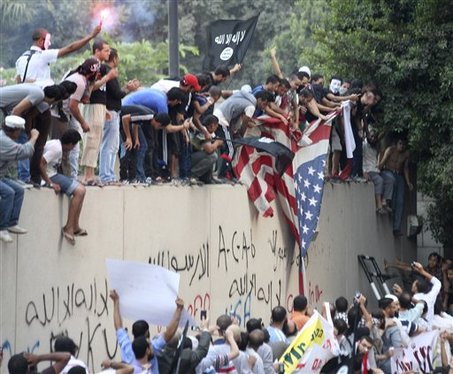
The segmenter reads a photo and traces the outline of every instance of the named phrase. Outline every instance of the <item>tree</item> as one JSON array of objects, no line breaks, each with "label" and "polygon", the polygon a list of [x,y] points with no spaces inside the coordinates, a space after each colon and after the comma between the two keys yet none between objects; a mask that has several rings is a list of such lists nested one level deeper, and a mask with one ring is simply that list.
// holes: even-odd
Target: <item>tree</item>
[{"label": "tree", "polygon": [[[334,73],[344,76],[361,78],[365,82],[375,82],[383,90],[382,116],[378,125],[386,132],[394,131],[407,133],[413,157],[418,167],[418,189],[435,199],[435,203],[429,210],[428,223],[436,238],[449,248],[453,248],[453,223],[451,211],[453,204],[453,143],[451,125],[453,114],[453,68],[452,64],[453,22],[451,2],[447,0],[426,0],[422,1],[404,0],[329,0],[325,13],[313,34],[315,46],[310,52],[314,66],[326,75]],[[296,46],[296,55],[305,53],[298,44],[299,37],[291,34],[291,44]],[[305,3],[296,3],[298,15]],[[302,21],[293,17],[292,21],[300,26]]]}]

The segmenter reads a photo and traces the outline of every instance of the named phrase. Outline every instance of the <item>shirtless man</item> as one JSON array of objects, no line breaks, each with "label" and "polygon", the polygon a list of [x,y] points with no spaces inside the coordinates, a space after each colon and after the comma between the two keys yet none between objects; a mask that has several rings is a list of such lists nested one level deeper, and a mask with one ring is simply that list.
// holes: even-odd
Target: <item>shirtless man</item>
[{"label": "shirtless man", "polygon": [[404,206],[404,199],[405,181],[410,191],[413,191],[413,186],[410,181],[408,164],[409,162],[409,152],[405,146],[405,141],[402,139],[397,139],[396,144],[390,146],[385,150],[384,155],[378,166],[382,171],[382,175],[384,179],[384,185],[391,184],[393,183],[394,188],[393,189],[392,206],[393,212],[393,232],[395,236],[401,236],[401,225]]}]

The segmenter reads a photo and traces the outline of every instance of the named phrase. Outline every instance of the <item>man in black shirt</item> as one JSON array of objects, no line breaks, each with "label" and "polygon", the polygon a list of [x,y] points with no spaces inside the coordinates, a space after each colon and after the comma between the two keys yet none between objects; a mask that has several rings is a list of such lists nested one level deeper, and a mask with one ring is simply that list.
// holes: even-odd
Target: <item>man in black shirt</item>
[{"label": "man in black shirt", "polygon": [[[121,88],[118,78],[114,78],[107,82],[106,89],[106,107],[108,115],[110,119],[106,120],[104,125],[99,158],[99,177],[102,184],[113,184],[117,182],[117,178],[115,174],[115,162],[119,147],[120,132],[119,113],[121,109],[121,99],[129,93],[137,90],[140,84],[138,80],[129,81],[124,88]],[[117,49],[111,48],[107,66],[109,70],[118,68],[119,60]]]},{"label": "man in black shirt", "polygon": [[[89,132],[85,133],[83,141],[84,145],[83,152],[80,164],[85,167],[84,174],[82,181],[86,185],[95,184],[95,177],[94,172],[97,165],[97,161],[106,115],[106,83],[118,76],[117,68],[113,68],[107,72],[108,66],[104,64],[101,67],[101,74],[102,78],[98,80],[94,83],[90,97],[89,104],[85,105],[84,116],[90,124],[90,128]],[[109,60],[110,48],[107,42],[101,39],[97,39],[93,44],[93,57],[102,63]]]}]

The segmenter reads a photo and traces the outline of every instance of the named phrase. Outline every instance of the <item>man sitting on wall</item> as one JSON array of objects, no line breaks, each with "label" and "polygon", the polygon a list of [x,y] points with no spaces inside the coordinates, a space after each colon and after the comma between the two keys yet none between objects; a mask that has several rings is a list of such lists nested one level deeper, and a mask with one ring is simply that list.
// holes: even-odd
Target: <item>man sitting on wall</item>
[{"label": "man sitting on wall", "polygon": [[5,120],[5,124],[0,132],[0,240],[6,243],[11,243],[13,240],[9,233],[24,234],[28,231],[17,225],[21,209],[24,196],[24,188],[7,174],[12,164],[17,163],[17,160],[26,159],[32,156],[34,151],[34,146],[39,135],[39,133],[36,129],[32,129],[30,133],[30,140],[24,144],[19,144],[16,142],[21,132],[25,127],[25,120],[17,116],[7,116]]}]

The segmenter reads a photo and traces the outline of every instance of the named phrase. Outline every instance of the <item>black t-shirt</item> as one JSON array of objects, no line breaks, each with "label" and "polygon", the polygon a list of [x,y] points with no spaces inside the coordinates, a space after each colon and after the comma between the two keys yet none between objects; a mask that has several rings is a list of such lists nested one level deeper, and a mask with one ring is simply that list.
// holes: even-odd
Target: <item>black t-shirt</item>
[{"label": "black t-shirt", "polygon": [[[122,120],[123,116],[127,115],[131,115],[131,125],[139,125],[142,129],[145,134],[148,138],[150,135],[151,128],[150,124],[150,120],[154,117],[155,112],[146,107],[139,105],[127,105],[121,107],[120,118],[120,130],[121,134],[125,139],[125,135],[122,124]],[[132,133],[132,128],[130,130]]]},{"label": "black t-shirt", "polygon": [[[101,104],[106,105],[107,101],[106,89],[106,85],[105,85],[100,87],[100,88],[96,90],[91,92],[90,100],[90,104]],[[101,78],[105,76],[111,68],[107,65],[102,63],[100,70],[100,76]]]},{"label": "black t-shirt", "polygon": [[[119,111],[121,110],[121,99],[126,96],[126,92],[122,90],[119,82],[118,78],[114,78],[107,82],[106,87],[106,104],[108,110]],[[107,72],[112,69],[108,66]]]},{"label": "black t-shirt", "polygon": [[312,89],[314,96],[315,100],[319,103],[322,104],[322,100],[327,94],[327,93],[323,86],[318,84],[312,84]]}]

